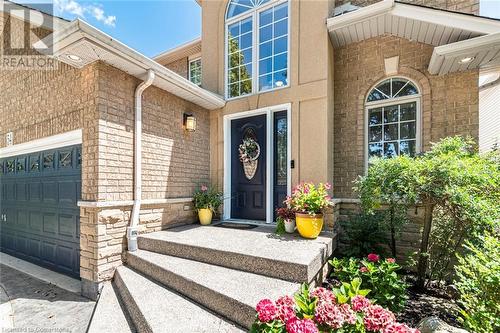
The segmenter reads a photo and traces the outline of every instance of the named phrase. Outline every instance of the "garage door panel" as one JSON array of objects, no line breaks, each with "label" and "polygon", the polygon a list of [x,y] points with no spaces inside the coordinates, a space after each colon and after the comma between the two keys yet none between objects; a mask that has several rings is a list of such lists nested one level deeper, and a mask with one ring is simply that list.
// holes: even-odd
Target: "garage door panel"
[{"label": "garage door panel", "polygon": [[43,202],[49,204],[56,204],[58,201],[58,189],[57,182],[55,181],[51,181],[49,182],[43,182]]},{"label": "garage door panel", "polygon": [[40,203],[41,201],[41,182],[37,181],[33,182],[30,182],[29,185],[29,201],[33,203]]},{"label": "garage door panel", "polygon": [[7,215],[7,221],[0,222],[1,232],[1,240],[0,249],[8,253],[58,271],[74,276],[79,277],[79,211],[77,205],[81,192],[80,145],[8,158],[0,160],[3,174],[2,178],[0,203],[3,213]]},{"label": "garage door panel", "polygon": [[57,227],[57,223],[56,214],[52,213],[43,213],[43,233],[51,234],[52,235],[56,234],[58,228]]},{"label": "garage door panel", "polygon": [[77,229],[77,224],[75,220],[77,218],[73,215],[65,214],[59,214],[59,235],[64,236],[72,239],[76,237]]},{"label": "garage door panel", "polygon": [[30,229],[35,232],[40,233],[42,230],[42,214],[39,212],[35,212],[31,211],[29,214],[29,221]]},{"label": "garage door panel", "polygon": [[78,193],[76,189],[77,185],[74,181],[70,180],[71,181],[60,181],[58,184],[59,188],[59,203],[62,204],[71,205],[75,205],[77,202],[77,195]]},{"label": "garage door panel", "polygon": [[26,229],[29,225],[28,219],[29,213],[28,211],[24,210],[18,210],[17,212],[16,229],[22,229],[20,230]]}]

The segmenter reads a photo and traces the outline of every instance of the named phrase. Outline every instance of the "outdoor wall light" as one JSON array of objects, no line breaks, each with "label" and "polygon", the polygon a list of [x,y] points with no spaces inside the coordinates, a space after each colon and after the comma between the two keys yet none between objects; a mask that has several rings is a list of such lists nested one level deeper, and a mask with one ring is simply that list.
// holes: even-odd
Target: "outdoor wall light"
[{"label": "outdoor wall light", "polygon": [[68,54],[67,57],[69,60],[76,62],[80,62],[82,61],[81,57],[78,56],[73,54]]},{"label": "outdoor wall light", "polygon": [[196,119],[192,114],[188,114],[184,113],[183,116],[183,125],[185,130],[190,132],[194,132],[196,129]]},{"label": "outdoor wall light", "polygon": [[460,63],[464,64],[467,63],[472,62],[470,61],[474,60],[474,57],[464,57],[466,58],[462,58],[460,61]]}]

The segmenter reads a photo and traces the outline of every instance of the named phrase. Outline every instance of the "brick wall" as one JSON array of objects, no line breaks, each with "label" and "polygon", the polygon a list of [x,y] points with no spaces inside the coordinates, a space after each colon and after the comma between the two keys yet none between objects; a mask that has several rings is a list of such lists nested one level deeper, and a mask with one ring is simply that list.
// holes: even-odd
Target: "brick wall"
[{"label": "brick wall", "polygon": [[[156,199],[189,197],[195,188],[209,179],[210,150],[209,145],[209,113],[204,109],[157,88],[152,86],[143,93],[143,165],[143,199]],[[97,107],[99,114],[99,159],[98,163],[99,175],[98,200],[133,200],[133,150],[134,116],[134,91],[140,81],[110,66],[99,64],[99,70]],[[197,120],[197,128],[195,132],[186,132],[183,128],[183,113],[193,114]]]},{"label": "brick wall", "polygon": [[182,58],[180,59],[167,64],[164,66],[171,70],[183,77],[187,79],[188,79],[188,58],[186,57],[187,58]]},{"label": "brick wall", "polygon": [[[407,3],[442,9],[470,14],[479,15],[479,10],[480,0],[399,0],[399,2]],[[382,0],[335,0],[335,6],[337,7],[341,5],[349,2],[353,5],[362,7],[370,5]]]},{"label": "brick wall", "polygon": [[432,46],[392,36],[381,36],[358,42],[336,50],[334,57],[334,166],[334,196],[338,198],[350,198],[355,196],[352,190],[352,182],[364,172],[365,146],[364,148],[365,114],[364,102],[367,94],[374,84],[385,77],[384,58],[399,56],[399,75],[412,79],[418,84],[422,94],[421,112],[422,136],[422,146],[424,150],[429,148],[431,142],[435,142],[444,137],[455,135],[469,135],[478,140],[478,70],[441,76],[430,75],[426,70],[433,50]]}]

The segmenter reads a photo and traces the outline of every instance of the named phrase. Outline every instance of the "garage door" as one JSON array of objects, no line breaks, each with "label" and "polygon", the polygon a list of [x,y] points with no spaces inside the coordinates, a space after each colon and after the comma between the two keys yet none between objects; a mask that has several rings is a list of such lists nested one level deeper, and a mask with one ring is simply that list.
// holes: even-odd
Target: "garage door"
[{"label": "garage door", "polygon": [[79,276],[79,210],[77,206],[81,191],[81,145],[72,146],[0,159],[0,182],[1,186],[0,201],[0,225],[1,239],[0,248],[4,252],[60,272],[77,277]]}]

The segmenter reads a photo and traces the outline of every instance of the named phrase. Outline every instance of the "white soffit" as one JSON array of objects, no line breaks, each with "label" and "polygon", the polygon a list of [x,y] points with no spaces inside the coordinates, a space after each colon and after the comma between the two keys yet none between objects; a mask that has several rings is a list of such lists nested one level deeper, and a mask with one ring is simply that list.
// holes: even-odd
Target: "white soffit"
[{"label": "white soffit", "polygon": [[[152,69],[155,73],[154,85],[179,97],[210,110],[221,108],[225,105],[225,101],[219,96],[196,85],[151,59],[145,56],[81,20],[77,19],[69,24],[65,29],[56,32],[41,42],[52,44],[54,54],[49,55],[76,68],[82,68],[96,61],[102,61],[140,79],[144,79],[148,69]],[[74,55],[80,57],[79,61],[72,61],[67,55]]]},{"label": "white soffit", "polygon": [[[397,3],[392,0],[384,0],[375,4],[364,7],[352,12],[329,18],[326,24],[334,47],[341,47],[370,38],[387,34],[435,46],[434,52],[428,70],[433,74],[441,74],[498,64],[500,46],[497,34],[500,30],[500,21],[487,18],[412,5]],[[463,64],[459,61],[467,57],[474,58],[470,62]]]}]

